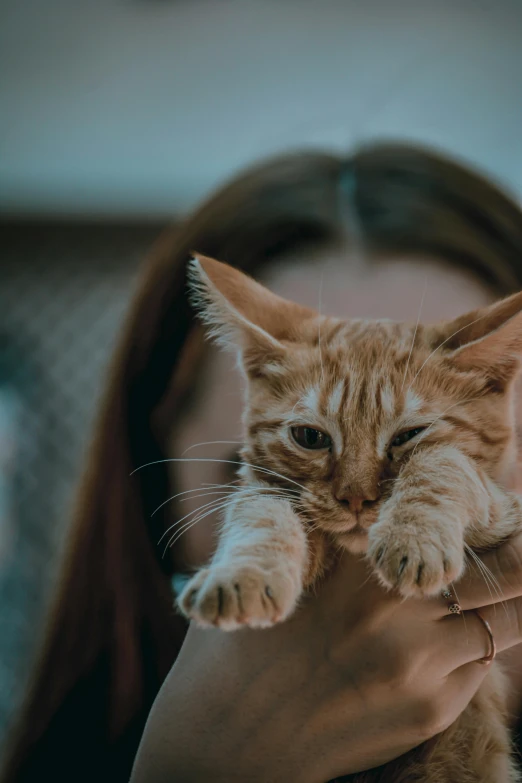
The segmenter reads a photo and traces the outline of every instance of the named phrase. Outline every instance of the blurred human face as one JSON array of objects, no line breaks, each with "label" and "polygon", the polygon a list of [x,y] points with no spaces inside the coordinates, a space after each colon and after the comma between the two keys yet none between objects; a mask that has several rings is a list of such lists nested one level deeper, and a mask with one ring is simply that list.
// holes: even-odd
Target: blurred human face
[{"label": "blurred human face", "polygon": [[[429,322],[452,318],[494,300],[493,294],[471,274],[430,259],[381,261],[368,264],[361,260],[338,253],[320,259],[290,260],[275,267],[263,278],[263,282],[272,290],[284,297],[314,308],[322,313],[344,318],[389,318],[395,320]],[[234,479],[234,462],[241,443],[242,380],[233,357],[214,348],[203,373],[202,388],[197,403],[177,429],[171,448],[172,457],[192,460],[174,464],[176,484],[182,492],[201,488],[201,492],[183,495],[178,516],[183,516],[217,498],[205,484],[224,484]],[[210,513],[183,533],[179,541],[175,559],[180,568],[203,564],[210,557],[214,543],[214,532],[219,513]]]}]

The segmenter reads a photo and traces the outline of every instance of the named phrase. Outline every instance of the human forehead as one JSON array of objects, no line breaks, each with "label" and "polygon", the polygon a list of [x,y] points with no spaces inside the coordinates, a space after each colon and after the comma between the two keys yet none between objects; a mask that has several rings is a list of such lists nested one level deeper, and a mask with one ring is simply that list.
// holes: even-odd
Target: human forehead
[{"label": "human forehead", "polygon": [[327,314],[346,319],[352,318],[391,319],[397,321],[415,322],[419,316],[423,322],[451,319],[465,312],[494,301],[495,295],[474,272],[431,257],[422,257],[362,259],[347,251],[335,251],[325,257],[297,256],[271,269],[263,278],[268,287],[276,293]]}]

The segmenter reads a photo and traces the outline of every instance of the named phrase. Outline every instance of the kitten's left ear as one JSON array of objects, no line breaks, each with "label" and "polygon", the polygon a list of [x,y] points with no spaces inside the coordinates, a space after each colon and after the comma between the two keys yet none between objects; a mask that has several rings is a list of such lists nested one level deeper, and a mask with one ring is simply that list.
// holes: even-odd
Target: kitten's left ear
[{"label": "kitten's left ear", "polygon": [[299,340],[299,326],[306,320],[315,317],[314,311],[277,296],[238,269],[204,256],[196,255],[190,262],[188,271],[192,302],[198,311],[204,323],[210,327],[210,333],[226,348],[239,349],[245,370],[256,373],[264,364],[283,359],[288,348],[283,344]]},{"label": "kitten's left ear", "polygon": [[514,378],[522,365],[522,291],[492,305],[474,311],[458,318],[451,322],[434,327],[435,335],[434,344],[451,350],[450,357],[461,369],[478,372],[494,383],[504,385]]}]

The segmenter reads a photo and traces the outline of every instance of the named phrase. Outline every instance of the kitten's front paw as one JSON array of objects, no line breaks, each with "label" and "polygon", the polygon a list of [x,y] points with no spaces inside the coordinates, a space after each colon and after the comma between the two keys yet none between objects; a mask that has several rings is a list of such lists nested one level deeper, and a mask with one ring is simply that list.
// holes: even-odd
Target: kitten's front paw
[{"label": "kitten's front paw", "polygon": [[411,511],[402,513],[399,506],[389,512],[384,511],[369,533],[368,556],[382,582],[388,587],[395,588],[405,597],[435,595],[460,576],[464,566],[464,546],[460,532],[433,514],[433,509],[428,509],[424,512],[417,511],[419,520],[411,519]]},{"label": "kitten's front paw", "polygon": [[298,595],[291,579],[282,572],[276,571],[269,572],[255,566],[236,566],[216,565],[202,570],[186,585],[178,600],[178,605],[185,616],[204,627],[217,626],[225,630],[233,630],[243,626],[258,628],[268,627],[287,618],[295,607]]}]

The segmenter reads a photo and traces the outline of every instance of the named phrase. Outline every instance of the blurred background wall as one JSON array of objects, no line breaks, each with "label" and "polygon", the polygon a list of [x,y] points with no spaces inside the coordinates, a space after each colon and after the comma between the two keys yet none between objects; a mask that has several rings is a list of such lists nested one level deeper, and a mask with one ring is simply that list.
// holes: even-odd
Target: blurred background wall
[{"label": "blurred background wall", "polygon": [[93,0],[1,0],[0,55],[2,117],[0,127],[1,203],[4,211],[62,214],[170,215],[187,209],[221,179],[256,157],[300,144],[332,144],[341,149],[367,136],[410,136],[435,143],[468,157],[516,188],[522,189],[520,157],[522,58],[521,51],[522,3],[518,0]]},{"label": "blurred background wall", "polygon": [[267,154],[304,146],[320,146],[343,150],[372,138],[412,139],[434,145],[474,163],[522,198],[522,0],[171,0],[0,0],[0,743],[22,692],[68,520],[68,512],[110,351],[146,251],[167,220],[181,219],[207,192],[238,169]]}]

